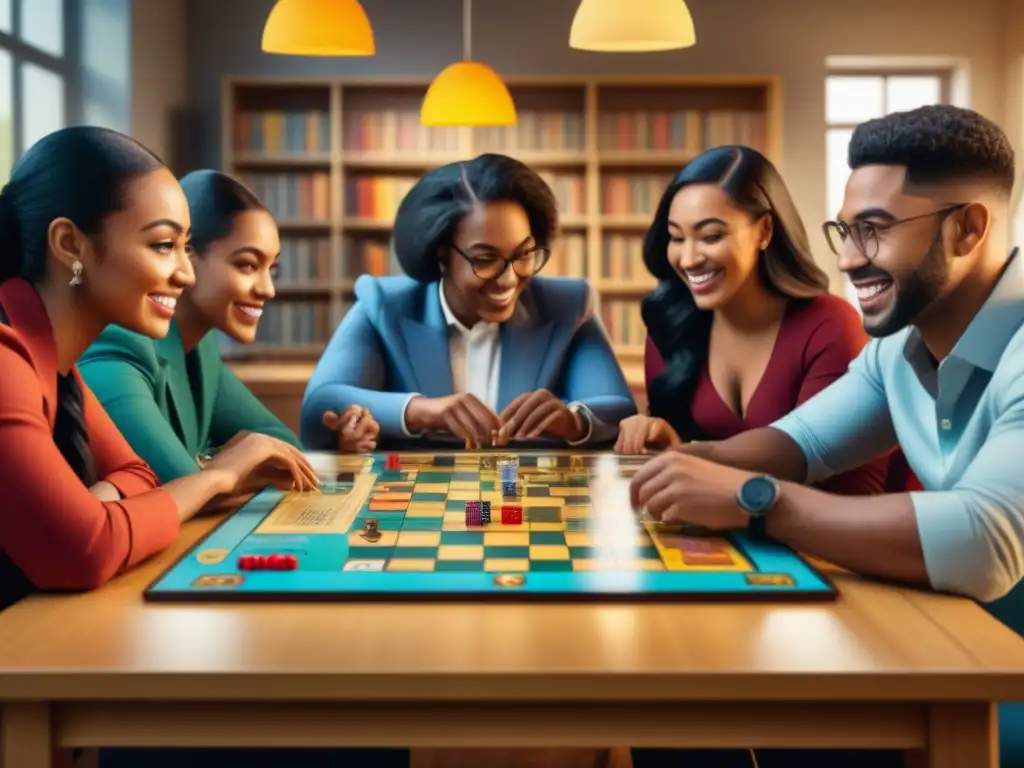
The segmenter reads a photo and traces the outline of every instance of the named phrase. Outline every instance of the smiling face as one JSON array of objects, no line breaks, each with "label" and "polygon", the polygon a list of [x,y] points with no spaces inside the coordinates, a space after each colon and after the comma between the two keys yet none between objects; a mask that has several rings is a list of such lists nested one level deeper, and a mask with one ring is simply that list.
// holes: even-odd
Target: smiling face
[{"label": "smiling face", "polygon": [[[848,275],[856,289],[866,332],[875,337],[889,336],[910,324],[951,287],[951,266],[944,250],[942,234],[950,207],[930,198],[907,195],[904,191],[905,170],[900,166],[863,166],[853,171],[846,185],[844,203],[838,218],[850,227],[852,236],[847,238],[841,249],[840,269]],[[857,246],[862,244],[870,259]]]},{"label": "smiling face", "polygon": [[695,184],[682,188],[671,201],[668,220],[668,261],[689,287],[699,310],[713,310],[725,306],[750,280],[757,280],[757,269],[760,253],[767,245],[771,236],[771,218],[766,216],[753,222],[748,213],[737,207],[722,188],[708,184]]},{"label": "smiling face", "polygon": [[[444,277],[446,288],[445,296],[452,310],[464,324],[470,326],[478,320],[501,323],[512,317],[519,296],[526,287],[537,267],[547,257],[537,248],[526,212],[519,204],[508,202],[496,202],[476,206],[461,220],[453,239],[453,246],[445,259],[446,269]],[[510,263],[499,276],[491,276],[505,266],[506,262],[517,262],[516,268]]]},{"label": "smiling face", "polygon": [[169,170],[161,168],[128,181],[123,187],[123,207],[105,218],[96,237],[83,238],[65,218],[51,224],[51,248],[63,263],[70,264],[77,259],[83,263],[83,291],[79,291],[107,324],[115,324],[152,338],[163,338],[168,332],[178,298],[195,280],[189,257],[188,232],[190,225],[189,206],[179,183]]},{"label": "smiling face", "polygon": [[250,343],[255,340],[259,320],[266,302],[274,298],[274,280],[280,245],[278,228],[272,216],[266,210],[254,209],[239,213],[233,218],[231,230],[227,236],[211,244],[202,253],[192,256],[197,280],[185,299],[205,326],[219,330],[240,343]]}]

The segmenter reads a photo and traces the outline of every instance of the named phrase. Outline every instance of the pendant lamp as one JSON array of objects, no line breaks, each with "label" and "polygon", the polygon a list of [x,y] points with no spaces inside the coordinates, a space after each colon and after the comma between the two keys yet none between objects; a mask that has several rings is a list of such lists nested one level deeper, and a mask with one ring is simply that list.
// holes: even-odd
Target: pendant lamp
[{"label": "pendant lamp", "polygon": [[261,49],[266,53],[308,56],[371,56],[375,54],[374,34],[368,18],[358,0],[278,0],[268,17],[263,31]]},{"label": "pendant lamp", "polygon": [[516,109],[509,90],[496,71],[482,63],[471,61],[471,0],[464,0],[463,61],[453,63],[439,73],[428,88],[421,107],[421,124],[425,126],[494,126],[513,125],[517,123]]},{"label": "pendant lamp", "polygon": [[689,10],[684,0],[582,0],[577,10],[571,27],[569,45],[574,49],[604,52],[646,52],[679,49],[693,46],[696,42],[695,27]]}]

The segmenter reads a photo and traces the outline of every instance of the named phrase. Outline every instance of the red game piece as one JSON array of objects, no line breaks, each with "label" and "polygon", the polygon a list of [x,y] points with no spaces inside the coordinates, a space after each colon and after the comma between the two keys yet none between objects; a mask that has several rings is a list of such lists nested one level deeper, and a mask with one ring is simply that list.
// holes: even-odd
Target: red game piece
[{"label": "red game piece", "polygon": [[501,506],[501,520],[502,524],[510,525],[517,524],[522,524],[523,516],[522,508],[519,506]]},{"label": "red game piece", "polygon": [[268,570],[281,570],[282,555],[274,553],[267,557],[266,566]]},{"label": "red game piece", "polygon": [[282,566],[281,570],[297,570],[298,564],[298,558],[294,555],[289,554],[282,556]]},{"label": "red game piece", "polygon": [[395,454],[389,454],[386,459],[385,469],[392,470],[397,470],[401,468],[401,459],[399,455]]},{"label": "red game piece", "polygon": [[249,555],[243,555],[238,558],[237,566],[239,570],[253,570],[253,556]]}]

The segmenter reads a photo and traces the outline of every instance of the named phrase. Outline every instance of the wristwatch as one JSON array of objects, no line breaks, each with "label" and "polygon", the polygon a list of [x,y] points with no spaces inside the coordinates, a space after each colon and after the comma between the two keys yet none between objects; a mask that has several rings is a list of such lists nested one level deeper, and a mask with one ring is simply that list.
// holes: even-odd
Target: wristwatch
[{"label": "wristwatch", "polygon": [[593,426],[587,410],[583,407],[582,403],[576,402],[571,402],[566,405],[568,411],[572,414],[574,420],[577,424],[583,435],[578,441],[569,441],[569,445],[585,442],[590,436],[592,432]]},{"label": "wristwatch", "polygon": [[780,492],[779,483],[771,476],[763,474],[749,478],[741,485],[736,498],[737,503],[749,516],[748,530],[752,536],[763,539],[766,535],[766,519],[768,514],[777,502]]}]

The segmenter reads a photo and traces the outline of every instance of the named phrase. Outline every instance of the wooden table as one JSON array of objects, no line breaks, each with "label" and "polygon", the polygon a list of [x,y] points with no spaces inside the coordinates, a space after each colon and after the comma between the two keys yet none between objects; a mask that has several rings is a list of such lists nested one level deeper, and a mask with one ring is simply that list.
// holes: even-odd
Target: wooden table
[{"label": "wooden table", "polygon": [[178,545],[141,569],[92,594],[31,598],[0,615],[0,741],[6,768],[49,768],[52,743],[62,747],[193,745],[307,746],[356,745],[435,747],[773,746],[929,748],[932,768],[995,767],[995,700],[1024,700],[1024,641],[967,601],[889,587],[838,574],[842,598],[832,605],[503,605],[451,604],[149,605],[140,599],[144,586],[215,521],[208,519],[189,523]]}]

